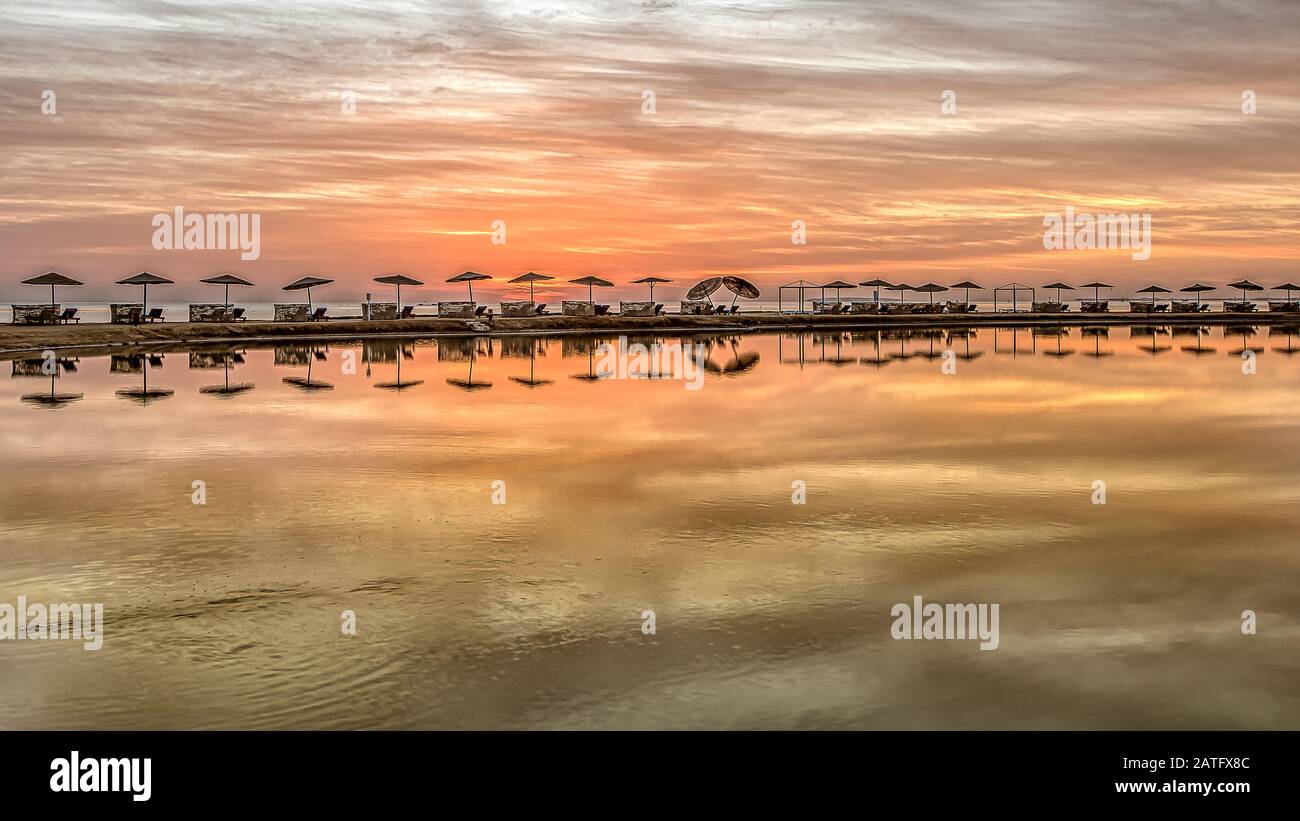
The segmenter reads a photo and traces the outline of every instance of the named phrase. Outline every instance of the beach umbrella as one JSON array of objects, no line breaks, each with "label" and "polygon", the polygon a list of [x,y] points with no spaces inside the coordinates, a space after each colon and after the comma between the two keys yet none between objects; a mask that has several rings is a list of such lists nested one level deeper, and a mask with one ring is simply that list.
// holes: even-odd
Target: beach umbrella
[{"label": "beach umbrella", "polygon": [[1060,302],[1060,292],[1063,290],[1075,290],[1074,287],[1062,282],[1055,282],[1040,287],[1047,289],[1054,289],[1057,293],[1057,302]]},{"label": "beach umbrella", "polygon": [[118,280],[116,284],[137,285],[143,286],[143,290],[142,311],[146,313],[148,309],[147,302],[147,289],[149,285],[154,285],[175,284],[172,280],[145,271],[139,273],[123,279]]},{"label": "beach umbrella", "polygon": [[1145,336],[1151,336],[1151,344],[1138,346],[1139,350],[1145,351],[1149,353],[1153,356],[1172,350],[1172,346],[1161,346],[1158,341],[1158,335],[1165,333],[1161,329],[1155,326],[1135,326],[1130,329],[1130,337]]},{"label": "beach umbrella", "polygon": [[1152,305],[1155,303],[1155,295],[1158,293],[1172,293],[1172,290],[1156,285],[1150,285],[1137,291],[1139,293],[1150,293]]},{"label": "beach umbrella", "polygon": [[[48,392],[32,393],[24,394],[19,397],[21,402],[52,408],[58,408],[84,398],[84,393],[56,393],[56,379],[60,366],[75,371],[75,367],[70,359],[56,359],[53,370],[49,372],[50,387]],[[44,360],[35,360],[43,366]]]},{"label": "beach umbrella", "polygon": [[224,306],[229,307],[229,285],[244,286],[251,286],[254,284],[236,275],[228,274],[223,274],[217,276],[201,279],[200,282],[210,284],[220,284],[224,286]]},{"label": "beach umbrella", "polygon": [[473,368],[475,357],[472,352],[469,359],[468,374],[468,379],[452,378],[448,378],[445,380],[447,384],[457,387],[467,392],[489,389],[493,386],[493,383],[488,381],[475,381],[473,378]]},{"label": "beach umbrella", "polygon": [[894,286],[890,283],[878,278],[865,281],[858,283],[863,287],[871,287],[875,289],[875,302],[879,304],[879,292],[882,287],[888,289]]},{"label": "beach umbrella", "polygon": [[1247,279],[1228,284],[1226,287],[1235,288],[1242,290],[1242,302],[1247,301],[1246,294],[1247,291],[1260,291],[1264,290],[1263,286],[1257,284],[1252,282]]},{"label": "beach umbrella", "polygon": [[902,283],[887,286],[886,290],[895,290],[899,292],[900,303],[905,303],[905,296],[904,292],[908,290],[915,290],[912,286]]},{"label": "beach umbrella", "polygon": [[306,290],[309,302],[309,310],[313,309],[312,308],[311,288],[330,284],[335,281],[331,279],[312,276],[305,276],[283,287],[282,290],[287,291]]},{"label": "beach umbrella", "polygon": [[1099,301],[1099,290],[1102,288],[1112,288],[1113,286],[1109,284],[1097,281],[1086,283],[1078,287],[1082,288],[1094,288],[1094,301]]},{"label": "beach umbrella", "polygon": [[592,290],[593,286],[606,287],[613,287],[613,283],[607,280],[594,276],[586,276],[573,280],[569,281],[574,284],[587,285],[589,289],[589,302],[594,302],[592,295]]},{"label": "beach umbrella", "polygon": [[1282,290],[1286,292],[1286,301],[1291,301],[1291,292],[1294,291],[1300,290],[1300,285],[1287,282],[1277,286],[1273,286],[1273,290]]},{"label": "beach umbrella", "polygon": [[949,288],[933,283],[927,283],[927,284],[913,288],[912,290],[922,293],[928,293],[930,296],[930,303],[933,304],[935,293],[946,292]]},{"label": "beach umbrella", "polygon": [[530,373],[528,378],[513,376],[508,377],[510,380],[526,386],[530,388],[554,384],[554,380],[544,379],[537,379],[535,376],[535,366],[537,347],[540,340],[530,338],[528,341],[530,365]]},{"label": "beach umbrella", "polygon": [[22,281],[22,284],[35,285],[48,285],[51,290],[51,307],[52,309],[56,306],[55,293],[55,287],[60,285],[69,286],[77,286],[85,284],[58,272],[49,272]]},{"label": "beach umbrella", "polygon": [[162,388],[149,388],[148,381],[149,364],[155,358],[151,357],[142,358],[142,387],[138,388],[119,389],[115,392],[118,397],[134,401],[142,405],[147,405],[152,400],[174,396],[174,390]]},{"label": "beach umbrella", "polygon": [[653,289],[655,284],[672,282],[674,280],[655,276],[648,276],[633,281],[632,284],[648,284],[649,288],[649,298],[652,303],[654,300]]},{"label": "beach umbrella", "polygon": [[755,299],[759,297],[760,293],[759,289],[754,285],[748,281],[742,278],[734,276],[724,276],[721,281],[723,286],[734,294],[732,304],[734,306],[737,299],[741,297],[748,299]]},{"label": "beach umbrella", "polygon": [[1189,293],[1196,293],[1198,307],[1201,303],[1202,293],[1215,290],[1217,287],[1199,283],[1195,284],[1179,289],[1180,292]]},{"label": "beach umbrella", "polygon": [[712,277],[703,280],[690,288],[685,296],[689,300],[696,300],[709,298],[711,303],[711,295],[721,287],[724,280],[720,277]]},{"label": "beach umbrella", "polygon": [[1287,343],[1287,348],[1273,347],[1272,350],[1290,356],[1300,352],[1300,348],[1295,347],[1293,344],[1294,336],[1293,329],[1289,328],[1274,327],[1270,327],[1269,333],[1270,337],[1280,332],[1285,335]]},{"label": "beach umbrella", "polygon": [[1264,347],[1248,345],[1248,338],[1256,335],[1256,327],[1248,325],[1241,325],[1237,326],[1224,326],[1224,338],[1227,339],[1230,331],[1241,336],[1242,340],[1242,348],[1233,349],[1228,352],[1229,356],[1239,357],[1247,351],[1255,353],[1262,353],[1266,350]]},{"label": "beach umbrella", "polygon": [[458,283],[463,282],[467,283],[469,294],[469,301],[473,303],[472,281],[478,281],[492,278],[488,275],[472,271],[465,271],[446,280],[449,283]]},{"label": "beach umbrella", "polygon": [[530,290],[530,302],[535,302],[534,295],[534,283],[538,281],[545,281],[555,279],[551,276],[538,274],[533,272],[529,272],[508,281],[511,283],[519,283],[528,282]]},{"label": "beach umbrella", "polygon": [[381,389],[393,390],[399,392],[407,388],[423,384],[425,380],[403,380],[401,374],[401,369],[402,361],[405,357],[399,354],[396,360],[396,381],[382,382],[375,383],[374,387]]},{"label": "beach umbrella", "polygon": [[821,285],[824,300],[824,291],[827,289],[834,289],[836,292],[836,300],[838,303],[841,299],[840,290],[846,288],[853,288],[858,287],[854,284],[838,280]]},{"label": "beach umbrella", "polygon": [[324,354],[313,349],[307,359],[307,377],[282,377],[282,382],[306,391],[325,390],[333,390],[334,384],[320,381],[313,381],[311,376],[312,364],[317,357],[324,359]]},{"label": "beach umbrella", "polygon": [[397,309],[400,314],[401,306],[400,289],[402,285],[415,286],[424,285],[423,281],[418,280],[403,274],[392,274],[373,278],[373,281],[383,284],[391,284],[396,286],[396,299]]},{"label": "beach umbrella", "polygon": [[1179,346],[1182,351],[1198,356],[1203,355],[1207,355],[1215,353],[1217,349],[1210,347],[1204,347],[1201,342],[1203,333],[1202,327],[1196,327],[1194,333],[1197,343],[1193,346]]},{"label": "beach umbrella", "polygon": [[963,289],[965,292],[964,301],[969,304],[969,292],[971,289],[984,290],[983,286],[977,284],[967,280],[948,286],[952,289]]}]

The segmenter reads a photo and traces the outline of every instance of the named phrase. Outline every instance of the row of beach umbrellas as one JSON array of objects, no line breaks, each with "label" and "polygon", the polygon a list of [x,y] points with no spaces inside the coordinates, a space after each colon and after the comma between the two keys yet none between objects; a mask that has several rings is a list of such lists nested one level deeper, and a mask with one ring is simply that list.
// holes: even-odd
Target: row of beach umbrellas
[{"label": "row of beach umbrellas", "polygon": [[[900,291],[900,299],[904,291],[928,293],[933,303],[934,294],[954,290],[963,290],[968,303],[971,290],[987,290],[982,286],[971,281],[963,281],[947,286],[931,283],[918,286],[890,282],[877,278],[860,282],[856,284],[839,280],[822,284],[811,283],[802,280],[783,287],[794,288],[801,290],[821,289],[824,300],[825,290],[834,290],[839,301],[841,290],[859,287],[876,288],[875,297],[878,302],[880,289]],[[1061,282],[1055,282],[1040,286],[1045,290],[1055,290],[1058,302],[1063,290],[1094,289],[1094,299],[1099,299],[1100,290],[1114,288],[1111,284],[1095,281],[1076,286]],[[1257,292],[1265,290],[1264,286],[1245,279],[1222,286],[1241,290],[1243,302],[1246,298],[1246,292]],[[1217,290],[1218,286],[1196,283],[1178,290],[1184,293],[1195,293],[1199,304],[1202,293]],[[1151,294],[1154,301],[1156,294],[1174,292],[1159,285],[1149,285],[1136,292]],[[1288,302],[1292,292],[1300,291],[1300,285],[1286,282],[1271,289],[1286,292]]]}]

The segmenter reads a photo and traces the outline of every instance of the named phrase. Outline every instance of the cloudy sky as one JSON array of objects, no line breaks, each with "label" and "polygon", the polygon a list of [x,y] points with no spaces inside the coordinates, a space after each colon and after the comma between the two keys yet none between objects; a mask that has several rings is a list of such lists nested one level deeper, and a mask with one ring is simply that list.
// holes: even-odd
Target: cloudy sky
[{"label": "cloudy sky", "polygon": [[[514,2],[286,0],[274,3],[63,0],[57,3],[7,0],[0,7],[0,296],[29,297],[14,280],[54,268],[89,281],[86,298],[114,296],[111,280],[146,267],[184,281],[232,270],[273,286],[310,272],[339,278],[331,297],[351,302],[380,274],[402,271],[436,283],[468,267],[506,279],[530,269],[567,278],[596,273],[622,283],[650,272],[682,281],[728,272],[750,277],[766,289],[797,278],[984,282],[1107,279],[1125,288],[1252,276],[1269,284],[1300,277],[1300,5],[1291,0],[1156,3],[1030,0],[915,3],[814,0],[795,2]],[[261,258],[249,263],[226,251],[155,251],[151,217],[179,206],[194,212],[252,212],[262,214]],[[1084,212],[1151,213],[1154,253],[1143,263],[1125,252],[1043,250],[1043,216],[1070,206]],[[791,244],[792,221],[807,223],[807,245]],[[943,91],[955,91],[957,114],[940,113]],[[506,244],[490,242],[494,220],[506,221]],[[1256,92],[1256,114],[1242,112],[1242,91]],[[41,112],[46,89],[55,91],[56,114]],[[416,299],[460,292],[441,284]],[[654,92],[655,112],[643,113],[643,92]],[[199,297],[204,291],[184,286],[168,296]],[[347,92],[355,94],[356,113],[343,112]]]}]

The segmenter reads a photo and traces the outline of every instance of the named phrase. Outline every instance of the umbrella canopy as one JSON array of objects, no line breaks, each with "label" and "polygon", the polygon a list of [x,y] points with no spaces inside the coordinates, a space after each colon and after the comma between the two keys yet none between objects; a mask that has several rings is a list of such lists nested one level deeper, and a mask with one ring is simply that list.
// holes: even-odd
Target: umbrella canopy
[{"label": "umbrella canopy", "polygon": [[400,289],[402,285],[415,286],[423,285],[424,282],[403,274],[392,274],[373,278],[373,281],[383,284],[391,284],[396,286],[396,297],[397,309],[400,314],[401,306]]},{"label": "umbrella canopy", "polygon": [[1180,292],[1188,293],[1192,292],[1196,293],[1198,306],[1200,305],[1202,293],[1215,290],[1216,286],[1207,285],[1205,284],[1198,283],[1179,289]]},{"label": "umbrella canopy", "polygon": [[922,293],[926,293],[930,294],[930,301],[933,305],[934,294],[948,291],[948,287],[939,285],[934,283],[927,283],[927,284],[913,288],[912,290]]},{"label": "umbrella canopy", "polygon": [[613,283],[598,277],[590,275],[573,280],[570,280],[571,283],[583,285],[587,285],[589,289],[589,302],[593,302],[592,293],[593,286],[606,287],[613,287]]},{"label": "umbrella canopy", "polygon": [[554,279],[553,276],[544,275],[533,272],[528,272],[524,274],[509,280],[510,283],[519,283],[528,282],[530,289],[530,301],[534,301],[534,283],[538,281],[545,281]]},{"label": "umbrella canopy", "polygon": [[839,301],[841,297],[840,294],[841,289],[848,288],[854,288],[858,286],[852,283],[841,281],[843,280],[835,280],[835,281],[827,283],[821,286],[823,290],[823,301],[824,299],[824,289],[834,289],[836,292],[836,300]]},{"label": "umbrella canopy", "polygon": [[887,286],[886,290],[895,290],[899,292],[899,296],[900,302],[905,302],[905,291],[910,290],[915,290],[913,287],[904,283]]},{"label": "umbrella canopy", "polygon": [[759,297],[760,293],[759,289],[754,285],[748,281],[742,278],[734,276],[726,276],[722,278],[722,285],[734,294],[732,303],[733,307],[737,299],[743,297],[747,299],[755,299]]},{"label": "umbrella canopy", "polygon": [[655,284],[672,282],[674,280],[655,276],[648,276],[632,281],[632,284],[647,284],[649,287],[649,293],[650,301],[654,302],[653,289]]},{"label": "umbrella canopy", "polygon": [[229,307],[229,285],[244,286],[252,286],[253,283],[233,274],[223,274],[207,278],[201,279],[200,282],[210,284],[220,284],[224,286],[224,304]]},{"label": "umbrella canopy", "polygon": [[462,282],[467,283],[469,292],[469,300],[472,304],[473,298],[472,285],[473,281],[478,281],[492,278],[488,275],[472,271],[465,271],[446,280],[449,283],[458,283]]},{"label": "umbrella canopy", "polygon": [[135,285],[143,286],[143,290],[142,311],[147,312],[147,289],[149,285],[155,285],[174,284],[172,280],[145,271],[139,273],[123,279],[118,280],[116,284]]},{"label": "umbrella canopy", "polygon": [[875,302],[879,304],[879,290],[882,288],[891,288],[893,284],[878,278],[857,283],[863,287],[871,287],[875,289]]},{"label": "umbrella canopy", "polygon": [[1172,290],[1156,285],[1150,285],[1137,291],[1139,293],[1150,293],[1153,305],[1155,301],[1155,295],[1158,293],[1172,293]]},{"label": "umbrella canopy", "polygon": [[305,276],[283,287],[282,290],[288,291],[301,290],[307,290],[310,311],[312,305],[311,288],[330,284],[335,281],[331,279],[311,276]]},{"label": "umbrella canopy", "polygon": [[22,284],[35,285],[48,285],[51,290],[51,309],[55,306],[56,302],[55,297],[55,287],[60,285],[71,286],[77,286],[85,284],[79,281],[58,272],[49,272],[22,281]]},{"label": "umbrella canopy", "polygon": [[1115,287],[1109,284],[1098,281],[1093,281],[1095,282],[1086,283],[1078,287],[1081,288],[1094,288],[1094,301],[1099,301],[1099,291],[1102,287],[1107,289]]},{"label": "umbrella canopy", "polygon": [[1257,284],[1252,282],[1247,279],[1244,279],[1237,282],[1229,283],[1226,287],[1241,289],[1242,293],[1242,302],[1246,301],[1246,291],[1260,291],[1264,290],[1263,286]]},{"label": "umbrella canopy", "polygon": [[1060,292],[1063,290],[1075,290],[1074,287],[1062,282],[1056,282],[1041,286],[1045,289],[1051,289],[1056,290],[1057,302],[1060,302]]},{"label": "umbrella canopy", "polygon": [[711,277],[700,282],[690,288],[686,294],[687,300],[695,300],[708,298],[722,286],[723,282],[723,278],[719,277]]},{"label": "umbrella canopy", "polygon": [[948,286],[952,289],[963,289],[965,293],[965,302],[969,303],[969,291],[972,289],[983,290],[984,287],[968,280]]},{"label": "umbrella canopy", "polygon": [[1300,290],[1300,285],[1287,282],[1277,286],[1273,286],[1273,290],[1281,290],[1285,291],[1287,295],[1286,298],[1289,302],[1291,298],[1291,292],[1294,291]]}]

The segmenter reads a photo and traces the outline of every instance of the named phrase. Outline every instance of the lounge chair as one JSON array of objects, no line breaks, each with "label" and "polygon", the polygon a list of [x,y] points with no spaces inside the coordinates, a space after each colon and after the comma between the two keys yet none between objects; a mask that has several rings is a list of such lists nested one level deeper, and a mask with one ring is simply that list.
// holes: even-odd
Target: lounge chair
[{"label": "lounge chair", "polygon": [[149,310],[148,316],[144,317],[145,321],[152,323],[159,321],[165,322],[166,321],[163,315],[163,309],[159,308],[154,308]]},{"label": "lounge chair", "polygon": [[660,303],[655,305],[654,309],[654,313],[656,316],[665,314],[664,313],[665,304]]},{"label": "lounge chair", "polygon": [[540,304],[536,305],[535,312],[537,316],[547,315],[546,309],[547,305],[545,302]]},{"label": "lounge chair", "polygon": [[603,316],[607,315],[611,305],[607,304],[598,304],[594,306],[595,308],[595,316]]},{"label": "lounge chair", "polygon": [[247,309],[241,307],[231,309],[229,316],[229,321],[247,321],[247,319],[244,315]]},{"label": "lounge chair", "polygon": [[309,321],[327,321],[327,308],[322,307],[315,309],[309,318]]},{"label": "lounge chair", "polygon": [[734,315],[739,313],[741,305],[737,304],[730,307],[730,314]]},{"label": "lounge chair", "polygon": [[70,322],[79,323],[80,319],[77,317],[78,309],[76,308],[65,308],[57,318],[57,322],[61,324],[66,324]]},{"label": "lounge chair", "polygon": [[1223,304],[1225,312],[1242,313],[1246,313],[1255,312],[1257,309],[1254,303],[1248,300],[1243,301],[1225,300]]},{"label": "lounge chair", "polygon": [[477,318],[482,318],[487,310],[488,310],[488,306],[484,305],[479,305],[475,310],[474,316]]},{"label": "lounge chair", "polygon": [[974,313],[976,309],[975,305],[971,303],[954,301],[948,301],[945,303],[946,313]]},{"label": "lounge chair", "polygon": [[1032,311],[1039,313],[1060,313],[1068,311],[1069,305],[1065,303],[1053,301],[1048,301],[1044,302],[1032,302]]},{"label": "lounge chair", "polygon": [[1268,301],[1269,312],[1295,312],[1300,311],[1300,302],[1294,301]]}]

